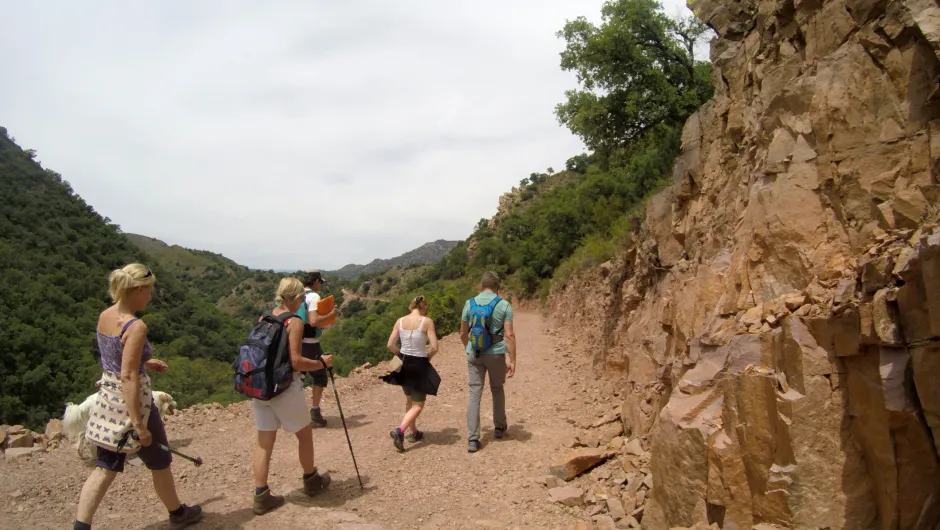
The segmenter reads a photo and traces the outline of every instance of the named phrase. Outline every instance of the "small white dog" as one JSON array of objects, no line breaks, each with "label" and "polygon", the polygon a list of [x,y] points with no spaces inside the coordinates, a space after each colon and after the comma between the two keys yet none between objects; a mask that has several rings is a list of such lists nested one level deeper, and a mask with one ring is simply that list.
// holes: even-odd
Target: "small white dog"
[{"label": "small white dog", "polygon": [[[62,420],[64,430],[68,437],[76,442],[74,446],[82,457],[86,444],[84,432],[97,395],[96,393],[88,396],[81,404],[67,403]],[[176,402],[169,393],[153,390],[152,397],[162,419],[169,415],[174,415],[176,408]],[[96,383],[96,387],[100,387],[100,381]]]}]

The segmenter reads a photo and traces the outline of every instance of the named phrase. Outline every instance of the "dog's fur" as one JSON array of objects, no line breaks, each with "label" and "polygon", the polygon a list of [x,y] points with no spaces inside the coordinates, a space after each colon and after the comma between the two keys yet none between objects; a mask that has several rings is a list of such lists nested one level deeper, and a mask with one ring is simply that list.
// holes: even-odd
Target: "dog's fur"
[{"label": "dog's fur", "polygon": [[[81,404],[67,403],[62,420],[64,430],[67,436],[74,441],[74,445],[81,457],[85,446],[85,428],[95,401],[97,393],[88,396]],[[176,403],[170,394],[154,390],[151,395],[162,419],[169,415],[174,415],[176,408]]]}]

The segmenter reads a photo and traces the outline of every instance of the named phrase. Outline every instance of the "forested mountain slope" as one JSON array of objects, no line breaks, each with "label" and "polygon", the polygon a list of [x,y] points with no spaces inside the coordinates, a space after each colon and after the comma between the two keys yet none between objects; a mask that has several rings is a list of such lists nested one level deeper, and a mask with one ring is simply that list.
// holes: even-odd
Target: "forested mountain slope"
[{"label": "forested mountain slope", "polygon": [[154,299],[144,316],[157,355],[168,360],[173,369],[165,376],[154,378],[158,387],[175,385],[186,404],[211,398],[222,400],[229,394],[218,374],[228,371],[228,364],[246,328],[185,288],[173,275],[146,253],[134,247],[115,225],[85,202],[58,173],[41,167],[32,151],[22,149],[0,128],[0,315],[0,423],[38,426],[51,417],[61,416],[66,400],[80,401],[91,392],[100,373],[95,335],[97,316],[109,303],[106,280],[110,271],[134,260],[150,265],[157,278]]}]

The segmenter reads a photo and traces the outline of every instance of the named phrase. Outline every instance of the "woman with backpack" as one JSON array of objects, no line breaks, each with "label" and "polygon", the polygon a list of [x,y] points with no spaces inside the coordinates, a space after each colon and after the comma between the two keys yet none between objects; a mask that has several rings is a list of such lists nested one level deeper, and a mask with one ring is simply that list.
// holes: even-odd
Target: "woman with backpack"
[{"label": "woman with backpack", "polygon": [[[253,509],[255,514],[260,515],[284,505],[284,497],[272,493],[267,481],[272,454],[279,428],[297,437],[299,457],[303,471],[302,481],[306,495],[313,496],[326,489],[332,481],[328,473],[319,474],[314,464],[314,447],[311,427],[300,373],[317,370],[324,370],[332,366],[332,356],[326,354],[319,359],[310,359],[302,357],[303,321],[295,314],[304,300],[304,287],[298,279],[289,277],[281,280],[276,293],[277,305],[270,313],[277,321],[283,322],[283,333],[287,333],[287,344],[290,366],[289,382],[287,388],[270,399],[251,399],[257,431],[257,444],[253,451],[252,459],[255,490]],[[264,325],[262,316],[252,333],[251,337]],[[242,346],[241,359],[247,346]],[[277,347],[279,341],[272,347]]]},{"label": "woman with backpack", "polygon": [[425,297],[419,295],[409,305],[410,313],[396,321],[386,347],[397,357],[393,362],[396,366],[396,370],[381,378],[387,383],[401,386],[405,395],[405,408],[406,412],[400,425],[389,432],[395,446],[400,452],[404,451],[405,430],[410,429],[408,440],[413,443],[424,439],[424,434],[416,428],[416,421],[423,409],[427,395],[436,395],[440,384],[440,377],[429,361],[438,351],[439,345],[433,320],[427,317],[429,303]]},{"label": "woman with backpack", "polygon": [[[109,293],[114,303],[100,314],[96,328],[102,374],[94,408],[95,412],[87,421],[84,437],[97,447],[96,467],[85,482],[80,494],[74,530],[89,530],[96,510],[118,473],[123,472],[127,455],[134,452],[151,472],[155,491],[168,511],[171,527],[180,528],[198,522],[203,516],[201,507],[182,504],[178,498],[171,469],[172,456],[158,445],[168,445],[164,424],[153,401],[150,379],[147,370],[163,374],[167,369],[167,363],[153,358],[146,324],[136,317],[136,313],[143,311],[151,300],[155,277],[150,269],[134,262],[109,274]],[[137,441],[131,438],[131,431],[137,432]]]}]

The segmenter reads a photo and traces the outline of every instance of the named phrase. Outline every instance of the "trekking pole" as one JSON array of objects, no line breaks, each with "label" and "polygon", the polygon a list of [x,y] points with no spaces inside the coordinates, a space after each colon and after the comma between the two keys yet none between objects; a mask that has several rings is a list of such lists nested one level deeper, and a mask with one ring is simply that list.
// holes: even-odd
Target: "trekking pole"
[{"label": "trekking pole", "polygon": [[340,416],[342,421],[348,444],[361,490],[364,487],[358,469],[347,427],[336,388],[332,367],[328,367],[327,370],[332,384],[334,395],[339,411]]},{"label": "trekking pole", "polygon": [[[188,460],[194,463],[197,468],[203,464],[201,457],[196,457],[194,458],[179,452],[160,443],[157,443],[158,447],[163,450],[170,453],[175,454]],[[117,446],[117,450],[119,451],[127,444],[128,435],[136,441],[139,441],[138,433],[134,430],[130,430],[123,436]]]}]

